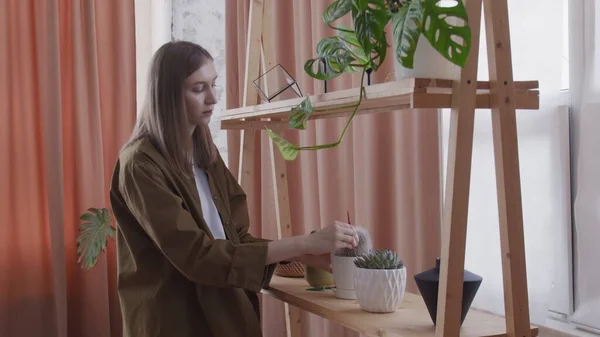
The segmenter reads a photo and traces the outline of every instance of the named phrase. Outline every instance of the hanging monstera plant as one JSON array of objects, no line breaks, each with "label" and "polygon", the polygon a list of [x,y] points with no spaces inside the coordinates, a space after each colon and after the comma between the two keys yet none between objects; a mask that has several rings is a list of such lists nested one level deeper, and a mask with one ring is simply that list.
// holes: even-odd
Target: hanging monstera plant
[{"label": "hanging monstera plant", "polygon": [[[354,105],[342,107],[354,109],[336,142],[311,146],[299,146],[294,144],[267,128],[267,132],[286,160],[294,160],[302,150],[316,150],[335,147],[339,145],[361,105],[364,94],[364,79],[367,72],[376,71],[384,63],[389,45],[385,30],[388,24],[392,24],[392,32],[396,59],[405,68],[412,69],[414,65],[414,56],[422,34],[434,49],[448,61],[463,68],[471,47],[471,35],[466,8],[461,0],[335,0],[323,13],[323,21],[335,31],[336,35],[322,39],[317,45],[315,58],[305,62],[304,69],[309,76],[319,80],[329,80],[346,73],[361,73],[360,98]],[[324,111],[313,108],[308,96],[302,103],[292,109],[288,123],[291,128],[304,131],[307,121],[313,112]],[[333,24],[346,15],[351,15],[354,29]]]}]

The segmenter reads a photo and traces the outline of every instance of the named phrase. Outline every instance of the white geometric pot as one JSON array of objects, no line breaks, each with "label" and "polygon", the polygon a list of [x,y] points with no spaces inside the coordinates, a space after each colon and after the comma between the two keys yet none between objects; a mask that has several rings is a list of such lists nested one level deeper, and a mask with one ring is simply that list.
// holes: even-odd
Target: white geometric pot
[{"label": "white geometric pot", "polygon": [[[396,80],[400,80],[410,78],[417,78],[454,79],[458,79],[459,69],[456,65],[445,59],[430,43],[425,36],[420,35],[414,57],[413,69],[405,68],[398,61],[395,54],[393,55],[394,59],[395,75]],[[394,41],[394,49],[396,44]]]},{"label": "white geometric pot", "polygon": [[357,300],[362,310],[369,312],[380,313],[386,313],[393,312],[398,308],[404,297],[406,286],[406,267],[399,269],[372,269],[356,268],[354,272],[354,288]]},{"label": "white geometric pot", "polygon": [[354,288],[354,274],[357,268],[354,264],[355,257],[338,256],[333,253],[331,255],[331,264],[335,287],[334,291],[336,297],[343,299],[356,299]]}]

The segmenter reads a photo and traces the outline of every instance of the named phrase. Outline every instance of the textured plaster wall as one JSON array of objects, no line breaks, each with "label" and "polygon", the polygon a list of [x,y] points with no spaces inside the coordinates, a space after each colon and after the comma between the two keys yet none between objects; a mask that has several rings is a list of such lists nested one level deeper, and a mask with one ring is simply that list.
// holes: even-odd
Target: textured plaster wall
[{"label": "textured plaster wall", "polygon": [[218,75],[217,85],[216,89],[219,102],[217,105],[210,125],[213,137],[225,162],[227,161],[226,131],[219,129],[219,120],[225,106],[225,97],[226,93],[225,86],[225,0],[172,0],[172,29],[173,39],[178,40],[185,40],[197,43],[209,51],[215,60],[215,65]]}]

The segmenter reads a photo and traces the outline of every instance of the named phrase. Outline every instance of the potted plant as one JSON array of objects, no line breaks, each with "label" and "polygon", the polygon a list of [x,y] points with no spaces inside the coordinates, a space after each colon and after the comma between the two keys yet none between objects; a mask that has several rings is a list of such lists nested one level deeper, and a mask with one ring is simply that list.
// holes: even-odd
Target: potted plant
[{"label": "potted plant", "polygon": [[77,245],[78,263],[85,269],[89,269],[96,265],[99,255],[105,251],[109,239],[114,240],[116,229],[112,224],[111,212],[105,208],[90,208],[84,213],[80,217],[81,222],[79,226],[80,233],[77,238]]},{"label": "potted plant", "polygon": [[[333,275],[328,271],[306,265],[305,266],[305,276],[304,274],[305,279],[310,286],[316,289],[326,288],[334,285]],[[312,230],[309,234],[314,234],[317,230]]]},{"label": "potted plant", "polygon": [[339,249],[331,253],[331,265],[335,286],[335,296],[344,299],[357,299],[354,290],[354,272],[356,268],[353,261],[358,257],[367,253],[371,250],[372,244],[369,232],[364,227],[355,226],[359,240],[358,245],[354,248],[345,248]]},{"label": "potted plant", "polygon": [[406,285],[406,268],[403,261],[399,259],[396,252],[389,250],[375,250],[357,258],[354,262],[356,269],[354,272],[354,283],[357,300],[362,310],[369,312],[380,313],[387,313],[395,311],[402,301],[405,293]]},{"label": "potted plant", "polygon": [[[364,84],[365,75],[377,70],[385,61],[389,44],[387,39],[386,28],[391,23],[392,38],[395,60],[401,69],[414,69],[416,64],[420,66],[419,61],[432,53],[436,53],[455,66],[464,67],[471,48],[471,30],[469,25],[467,12],[462,0],[335,0],[328,6],[322,16],[325,24],[335,31],[337,35],[324,38],[316,46],[317,57],[306,61],[304,69],[309,76],[319,80],[329,80],[345,73],[361,73],[361,82],[358,102],[344,107],[353,110],[337,141],[325,144],[308,146],[299,146],[288,141],[268,128],[267,133],[279,149],[282,156],[287,160],[294,160],[301,150],[316,150],[335,147],[339,145],[361,105],[365,93]],[[309,96],[297,106],[291,109],[288,124],[293,129],[304,130],[308,119],[314,111]],[[334,26],[334,22],[350,14],[353,28],[345,27],[341,25]],[[421,65],[422,71],[430,66],[426,63]],[[401,77],[410,75],[399,72]],[[415,57],[417,50],[422,52]],[[427,40],[422,42],[421,35]],[[433,57],[432,62],[438,62]]]}]

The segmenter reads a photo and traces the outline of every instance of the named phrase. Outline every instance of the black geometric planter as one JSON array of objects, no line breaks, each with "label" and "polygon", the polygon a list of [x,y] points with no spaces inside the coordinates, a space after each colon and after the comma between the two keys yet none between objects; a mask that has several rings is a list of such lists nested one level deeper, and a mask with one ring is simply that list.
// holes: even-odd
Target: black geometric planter
[{"label": "black geometric planter", "polygon": [[[439,280],[440,266],[440,259],[439,256],[436,260],[436,266],[433,268],[419,274],[415,275],[414,279],[422,296],[434,325],[436,324]],[[465,270],[464,272],[462,305],[461,324],[462,326],[474,298],[483,280],[481,276],[475,274]]]}]

